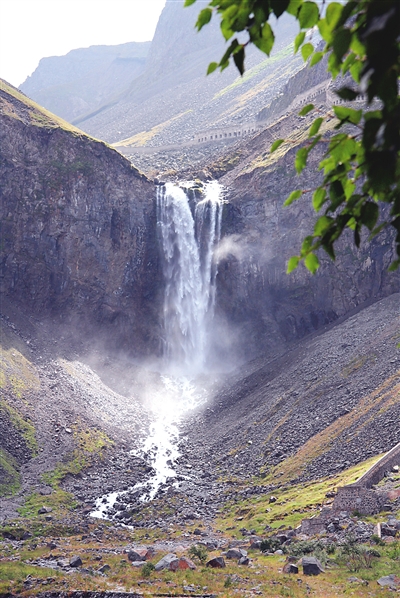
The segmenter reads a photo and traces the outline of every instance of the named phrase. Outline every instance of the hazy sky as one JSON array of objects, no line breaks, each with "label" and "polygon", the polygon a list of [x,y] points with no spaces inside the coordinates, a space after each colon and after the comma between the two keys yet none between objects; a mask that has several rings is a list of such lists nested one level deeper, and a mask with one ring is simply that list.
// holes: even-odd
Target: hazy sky
[{"label": "hazy sky", "polygon": [[97,45],[112,45],[135,41],[148,41],[152,39],[160,13],[165,4],[165,0],[0,0],[0,77],[18,87],[36,68],[40,59],[44,57],[65,54],[73,49]]}]

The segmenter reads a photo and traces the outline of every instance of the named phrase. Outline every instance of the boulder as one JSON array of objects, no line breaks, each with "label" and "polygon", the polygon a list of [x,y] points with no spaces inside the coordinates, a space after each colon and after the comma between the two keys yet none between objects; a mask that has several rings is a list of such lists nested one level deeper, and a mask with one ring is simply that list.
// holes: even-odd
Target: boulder
[{"label": "boulder", "polygon": [[138,551],[132,550],[131,549],[128,553],[128,557],[129,561],[134,562],[142,562],[146,560],[144,556]]},{"label": "boulder", "polygon": [[240,559],[247,556],[247,551],[239,548],[232,548],[227,551],[225,555],[227,559]]},{"label": "boulder", "polygon": [[183,556],[184,557],[176,558],[177,559],[171,561],[169,565],[169,570],[173,571],[184,570],[189,569],[194,570],[196,569],[196,565],[188,558]]},{"label": "boulder", "polygon": [[155,571],[160,571],[164,569],[168,569],[171,563],[175,560],[177,560],[177,556],[172,553],[170,553],[166,555],[155,565]]},{"label": "boulder", "polygon": [[283,573],[292,574],[298,574],[299,569],[296,563],[296,558],[294,557],[287,557],[286,562],[283,568]]},{"label": "boulder", "polygon": [[299,570],[298,566],[293,563],[286,563],[283,568],[283,573],[290,574],[298,574]]},{"label": "boulder", "polygon": [[314,557],[303,557],[302,560],[303,574],[308,575],[319,575],[319,574],[324,572],[322,565],[318,559]]},{"label": "boulder", "polygon": [[79,556],[75,556],[71,558],[69,562],[69,566],[73,568],[77,568],[83,565],[81,558]]},{"label": "boulder", "polygon": [[206,566],[214,568],[225,568],[225,561],[223,557],[221,556],[219,557],[215,557],[206,563]]},{"label": "boulder", "polygon": [[400,585],[400,578],[393,574],[390,575],[386,576],[384,576],[377,580],[377,583],[382,587],[387,587],[393,589],[397,589]]},{"label": "boulder", "polygon": [[247,556],[242,556],[238,561],[238,565],[243,565],[245,566],[249,565],[250,560],[249,559]]}]

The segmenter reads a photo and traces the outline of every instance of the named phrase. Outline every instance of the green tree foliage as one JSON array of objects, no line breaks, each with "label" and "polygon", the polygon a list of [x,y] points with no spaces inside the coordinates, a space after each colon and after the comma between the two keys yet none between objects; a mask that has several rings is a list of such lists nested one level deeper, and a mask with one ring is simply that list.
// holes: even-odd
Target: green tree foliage
[{"label": "green tree foliage", "polygon": [[[294,41],[295,52],[299,51],[312,67],[328,54],[328,70],[334,79],[341,76],[339,89],[335,92],[346,103],[332,107],[336,122],[334,134],[325,135],[320,131],[326,117],[317,116],[310,127],[308,142],[298,150],[295,161],[296,172],[302,173],[312,149],[323,142],[327,149],[319,167],[323,172],[323,183],[313,191],[312,202],[318,217],[312,234],[304,239],[300,254],[289,259],[288,272],[293,271],[302,260],[312,273],[320,266],[316,252],[321,247],[335,260],[334,244],[346,228],[353,230],[355,245],[359,246],[362,227],[369,229],[370,239],[387,226],[395,227],[397,257],[391,265],[392,271],[400,265],[400,104],[398,89],[400,70],[400,0],[345,0],[341,2],[298,0],[213,0],[199,13],[196,25],[199,31],[216,13],[220,18],[221,33],[229,45],[219,63],[213,61],[208,68],[208,73],[228,67],[231,58],[242,75],[245,69],[245,49],[251,43],[269,56],[273,47],[275,36],[269,21],[286,13],[290,14],[298,21],[299,31]],[[323,49],[315,50],[309,31],[319,29],[324,45]],[[289,205],[308,191],[295,190],[284,204]],[[311,103],[300,112],[301,117],[315,109]],[[285,140],[276,140],[270,151],[275,151]],[[355,100],[365,98],[361,110]],[[197,0],[186,0],[186,7]],[[384,204],[390,204],[383,213]]]}]

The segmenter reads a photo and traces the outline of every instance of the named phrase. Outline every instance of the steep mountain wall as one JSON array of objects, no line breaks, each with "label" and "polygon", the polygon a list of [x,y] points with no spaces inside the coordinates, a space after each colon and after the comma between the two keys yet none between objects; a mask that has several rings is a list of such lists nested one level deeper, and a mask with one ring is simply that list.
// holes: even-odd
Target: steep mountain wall
[{"label": "steep mountain wall", "polygon": [[108,345],[125,349],[135,355],[158,351],[154,333],[158,319],[158,292],[162,284],[157,252],[154,185],[118,153],[102,143],[93,140],[42,110],[11,87],[2,82],[0,90],[1,124],[0,142],[1,152],[0,172],[1,188],[1,291],[3,299],[17,304],[41,319],[54,318],[70,327],[73,323],[81,335],[101,335]]},{"label": "steep mountain wall", "polygon": [[[285,118],[242,146],[236,167],[220,179],[227,187],[227,204],[223,229],[224,237],[220,252],[217,303],[220,311],[236,327],[238,338],[237,349],[246,351],[246,357],[263,353],[273,355],[282,342],[298,339],[347,314],[354,309],[400,290],[400,272],[388,273],[388,267],[395,257],[392,231],[387,229],[369,243],[365,234],[360,249],[355,248],[350,230],[337,245],[337,261],[333,262],[321,251],[321,267],[314,277],[302,265],[291,275],[286,274],[287,260],[300,252],[302,239],[312,232],[316,216],[311,204],[311,194],[322,178],[318,165],[323,152],[314,151],[302,176],[297,176],[294,167],[295,148],[306,136],[311,120],[292,116]],[[268,154],[273,140],[282,137],[292,140],[281,153]],[[296,188],[308,190],[301,199],[285,209],[283,203],[290,193]]]},{"label": "steep mountain wall", "polygon": [[34,73],[20,86],[21,90],[41,105],[70,122],[82,115],[95,110],[105,103],[112,101],[116,101],[118,96],[130,86],[131,82],[143,72],[145,66],[147,53],[150,47],[150,42],[137,43],[133,42],[114,46],[94,46],[73,50],[64,56],[43,57]]},{"label": "steep mountain wall", "polygon": [[246,62],[247,70],[245,77],[240,77],[234,66],[206,78],[207,65],[212,61],[219,61],[226,49],[217,18],[199,32],[194,28],[200,8],[197,3],[185,9],[183,0],[168,0],[160,17],[143,74],[132,82],[131,88],[114,103],[73,121],[88,133],[111,142],[125,141],[127,146],[160,145],[167,143],[179,143],[190,140],[195,132],[214,125],[254,119],[256,115],[286,82],[288,77],[302,65],[302,58],[293,55],[293,49],[290,45],[297,31],[295,20],[283,16],[274,27],[277,39],[272,57],[268,58],[257,50],[249,48]]}]

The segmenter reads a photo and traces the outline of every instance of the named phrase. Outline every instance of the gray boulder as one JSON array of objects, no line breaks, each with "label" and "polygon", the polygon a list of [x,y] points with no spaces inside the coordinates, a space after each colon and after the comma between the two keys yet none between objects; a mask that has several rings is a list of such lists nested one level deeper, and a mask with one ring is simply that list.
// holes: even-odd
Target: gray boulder
[{"label": "gray boulder", "polygon": [[173,561],[177,560],[177,556],[172,553],[170,553],[166,555],[155,565],[155,571],[160,571],[164,569],[168,569],[170,565]]},{"label": "gray boulder", "polygon": [[400,578],[393,574],[390,575],[386,576],[384,576],[377,580],[377,583],[382,587],[387,587],[391,589],[397,589],[400,585]]},{"label": "gray boulder", "polygon": [[132,550],[128,552],[128,557],[129,561],[134,562],[141,562],[145,561],[145,558],[137,552],[133,550]]},{"label": "gray boulder", "polygon": [[232,548],[227,551],[225,555],[227,559],[239,559],[247,556],[247,551],[239,548]]},{"label": "gray boulder", "polygon": [[225,568],[225,561],[223,557],[221,556],[219,557],[215,557],[206,563],[206,566],[214,568]]},{"label": "gray boulder", "polygon": [[81,558],[79,556],[75,556],[70,559],[69,564],[70,567],[75,568],[81,567],[83,563],[82,562]]},{"label": "gray boulder", "polygon": [[308,575],[319,575],[319,574],[324,572],[322,565],[318,559],[314,557],[303,557],[302,560],[303,574]]}]

